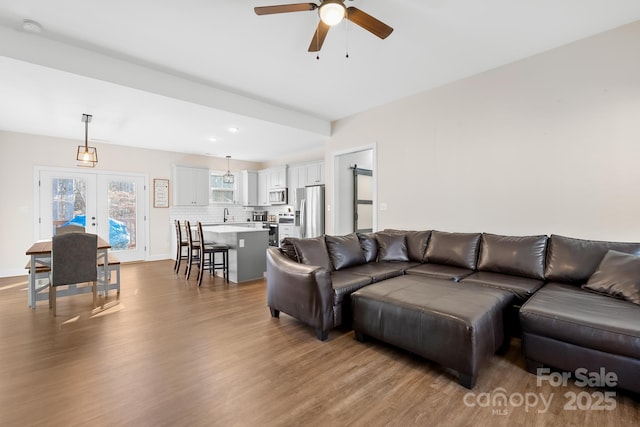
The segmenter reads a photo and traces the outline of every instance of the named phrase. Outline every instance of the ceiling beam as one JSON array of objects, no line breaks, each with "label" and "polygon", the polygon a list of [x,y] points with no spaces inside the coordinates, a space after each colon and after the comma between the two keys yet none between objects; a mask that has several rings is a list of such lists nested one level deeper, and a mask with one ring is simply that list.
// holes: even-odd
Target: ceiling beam
[{"label": "ceiling beam", "polygon": [[220,89],[210,85],[121,59],[102,53],[47,38],[40,35],[34,35],[0,25],[0,55],[30,63],[108,82],[228,112],[274,123],[326,136],[331,136],[331,123],[326,120]]}]

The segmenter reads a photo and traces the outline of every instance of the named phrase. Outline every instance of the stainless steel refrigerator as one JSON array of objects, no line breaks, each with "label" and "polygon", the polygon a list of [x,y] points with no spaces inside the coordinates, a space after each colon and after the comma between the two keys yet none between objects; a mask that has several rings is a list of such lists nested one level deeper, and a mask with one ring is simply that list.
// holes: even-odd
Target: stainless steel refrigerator
[{"label": "stainless steel refrigerator", "polygon": [[296,189],[296,223],[300,228],[300,237],[315,237],[323,235],[325,230],[325,188],[323,184],[316,186],[309,186],[302,188]]}]

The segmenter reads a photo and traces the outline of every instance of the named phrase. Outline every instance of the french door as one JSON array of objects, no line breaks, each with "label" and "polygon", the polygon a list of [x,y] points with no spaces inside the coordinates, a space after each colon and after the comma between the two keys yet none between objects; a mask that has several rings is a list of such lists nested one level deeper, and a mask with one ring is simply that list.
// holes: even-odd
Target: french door
[{"label": "french door", "polygon": [[146,177],[139,175],[127,175],[104,173],[79,172],[75,170],[53,169],[41,169],[38,173],[38,210],[37,226],[39,239],[50,239],[56,232],[56,228],[70,224],[82,225],[87,232],[96,234],[109,242],[112,247],[110,251],[114,252],[120,261],[145,260],[146,240],[145,236],[147,196],[145,186]]}]

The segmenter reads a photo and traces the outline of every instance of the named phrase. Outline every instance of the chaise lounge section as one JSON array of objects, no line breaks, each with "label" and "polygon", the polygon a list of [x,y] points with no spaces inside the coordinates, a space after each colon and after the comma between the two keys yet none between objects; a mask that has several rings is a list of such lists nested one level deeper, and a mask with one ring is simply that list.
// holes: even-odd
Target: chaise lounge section
[{"label": "chaise lounge section", "polygon": [[534,294],[521,308],[520,315],[522,330],[522,347],[528,370],[535,374],[543,365],[575,373],[578,368],[586,368],[590,372],[598,372],[601,368],[616,374],[619,387],[636,392],[640,391],[640,244],[584,240],[552,235],[550,239],[545,275],[548,283]]}]

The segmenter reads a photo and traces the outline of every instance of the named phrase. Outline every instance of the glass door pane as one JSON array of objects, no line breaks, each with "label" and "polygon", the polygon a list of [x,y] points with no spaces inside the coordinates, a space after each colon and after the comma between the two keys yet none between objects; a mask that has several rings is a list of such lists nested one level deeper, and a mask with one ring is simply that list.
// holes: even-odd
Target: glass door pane
[{"label": "glass door pane", "polygon": [[[85,227],[86,231],[92,233],[96,233],[95,221],[91,220],[95,215],[95,176],[88,174],[59,171],[43,171],[40,175],[40,211],[38,239],[49,239],[56,234],[57,227],[73,224]],[[90,219],[88,226],[86,219],[88,215]]]},{"label": "glass door pane", "polygon": [[107,236],[112,250],[121,261],[130,261],[144,259],[144,178],[132,176],[100,175],[98,179],[98,211],[106,213],[98,225],[100,236]]}]

